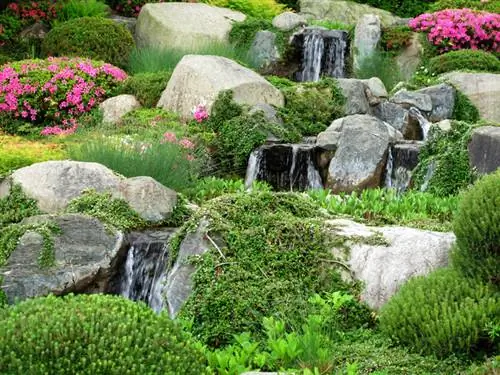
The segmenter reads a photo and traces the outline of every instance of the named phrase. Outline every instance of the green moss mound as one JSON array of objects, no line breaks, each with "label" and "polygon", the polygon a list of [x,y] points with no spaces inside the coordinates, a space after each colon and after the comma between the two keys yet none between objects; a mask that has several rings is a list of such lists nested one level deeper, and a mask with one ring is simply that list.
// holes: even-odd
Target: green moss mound
[{"label": "green moss mound", "polygon": [[500,61],[494,54],[479,50],[460,50],[458,51],[453,51],[434,57],[429,60],[429,69],[431,73],[439,74],[457,70],[471,70],[491,72],[495,73],[500,72]]},{"label": "green moss mound", "polygon": [[126,67],[129,55],[134,45],[134,43],[131,33],[123,26],[109,19],[94,17],[81,17],[61,24],[52,29],[46,36],[42,44],[42,54],[46,56],[73,56],[86,57],[107,62],[120,67]]},{"label": "green moss mound", "polygon": [[94,295],[69,295],[64,297],[51,296],[29,300],[0,311],[0,374],[61,374],[186,374],[204,374],[204,356],[196,350],[166,314],[158,315],[142,303],[135,303],[116,296]]},{"label": "green moss mound", "polygon": [[454,232],[457,238],[456,248],[453,258],[453,264],[465,275],[469,277],[479,277],[500,287],[500,170],[495,173],[481,178],[471,189],[464,193],[453,223]]},{"label": "green moss mound", "polygon": [[163,91],[167,85],[172,73],[165,71],[167,72],[147,73],[139,73],[129,77],[123,84],[120,89],[120,94],[129,94],[134,95],[141,104],[145,107],[151,108],[155,107],[159,100]]},{"label": "green moss mound", "polygon": [[493,349],[493,344],[484,333],[486,326],[500,316],[500,295],[494,294],[488,286],[471,279],[464,278],[453,269],[441,269],[426,277],[416,277],[403,286],[400,290],[382,309],[380,313],[380,327],[382,331],[399,343],[410,347],[415,351],[443,358],[455,354],[472,354],[476,352],[488,351]]},{"label": "green moss mound", "polygon": [[[219,346],[229,343],[235,334],[247,331],[262,339],[263,331],[262,322],[264,317],[277,316],[292,324],[299,322],[307,313],[308,299],[312,294],[335,290],[352,292],[350,286],[342,282],[334,267],[333,256],[329,250],[335,245],[342,246],[343,240],[330,235],[319,218],[320,209],[310,198],[300,194],[259,192],[222,196],[206,203],[200,212],[187,223],[183,231],[196,228],[202,218],[209,220],[209,234],[225,245],[219,251],[214,248],[196,261],[198,269],[194,277],[194,291],[181,312],[182,317],[192,321],[192,332],[195,337],[212,346]],[[342,323],[352,322],[346,316]]]}]

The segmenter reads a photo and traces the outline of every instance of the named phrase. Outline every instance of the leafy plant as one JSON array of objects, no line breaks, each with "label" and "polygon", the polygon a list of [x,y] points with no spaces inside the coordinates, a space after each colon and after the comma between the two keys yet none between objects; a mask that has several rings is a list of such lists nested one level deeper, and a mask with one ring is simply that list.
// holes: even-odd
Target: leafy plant
[{"label": "leafy plant", "polygon": [[[189,197],[198,203],[200,203],[226,194],[243,193],[245,190],[245,185],[244,181],[240,179],[236,180],[224,179],[211,176],[213,177],[206,177],[198,181],[196,185],[189,193]],[[264,182],[254,181],[251,190],[255,192],[267,192],[271,191],[271,187]]]},{"label": "leafy plant", "polygon": [[456,70],[470,70],[491,72],[495,73],[500,71],[500,62],[494,54],[479,50],[473,50],[463,49],[465,50],[451,51],[438,56],[436,56],[430,59],[428,66],[431,73],[439,74]]},{"label": "leafy plant", "polygon": [[131,302],[119,296],[101,295],[70,295],[62,297],[50,296],[28,300],[0,310],[0,334],[3,338],[0,342],[0,373],[27,373],[35,375],[48,373],[67,374],[116,374],[120,373],[143,374],[151,373],[196,375],[205,373],[205,360],[202,355],[166,314],[157,314],[142,303]]},{"label": "leafy plant", "polygon": [[479,179],[474,186],[464,193],[457,213],[454,218],[453,227],[457,240],[452,264],[468,277],[479,277],[483,280],[491,282],[498,287],[500,286],[500,197],[498,193],[500,185],[500,171]]},{"label": "leafy plant", "polygon": [[408,346],[419,352],[435,355],[442,358],[454,354],[462,353],[470,355],[483,350],[488,350],[491,343],[484,335],[484,330],[487,324],[497,319],[500,313],[500,299],[486,286],[472,279],[462,278],[454,269],[444,269],[436,271],[427,277],[418,276],[408,281],[400,290],[382,309],[380,313],[380,329],[398,342]]},{"label": "leafy plant", "polygon": [[247,50],[249,49],[258,31],[265,30],[269,30],[273,28],[271,21],[258,17],[248,17],[242,22],[235,22],[232,26],[232,28],[229,34],[229,41],[235,45],[235,46],[243,48]]},{"label": "leafy plant", "polygon": [[80,17],[60,24],[47,33],[42,44],[42,53],[46,56],[72,56],[85,57],[97,60],[101,60],[120,67],[125,67],[134,44],[132,36],[126,27],[110,19],[94,17]]},{"label": "leafy plant", "polygon": [[461,9],[466,8],[475,10],[486,11],[493,13],[500,13],[500,5],[497,1],[465,0],[438,0],[429,6],[428,12],[434,12],[446,9]]},{"label": "leafy plant", "polygon": [[459,121],[453,121],[450,130],[446,132],[437,127],[432,127],[429,133],[428,140],[419,152],[419,162],[414,172],[414,178],[415,186],[430,193],[440,196],[447,196],[456,194],[462,189],[466,187],[474,181],[475,175],[469,164],[469,160],[467,146],[472,132],[473,126],[468,123]]},{"label": "leafy plant", "polygon": [[221,7],[229,8],[234,10],[239,11],[249,16],[254,17],[258,17],[266,19],[271,19],[280,13],[284,10],[284,6],[280,4],[274,0],[201,0],[201,2],[216,6]]},{"label": "leafy plant", "polygon": [[368,79],[372,77],[378,77],[383,82],[385,87],[389,92],[398,82],[402,81],[401,73],[397,64],[393,56],[389,53],[381,51],[377,51],[368,56],[363,58],[355,69],[355,77],[361,79]]},{"label": "leafy plant", "polygon": [[14,184],[11,188],[9,195],[3,198],[0,198],[0,228],[13,223],[18,223],[27,217],[41,214],[41,212],[38,208],[35,200],[28,197],[22,190],[20,186]]},{"label": "leafy plant", "polygon": [[397,53],[402,49],[406,47],[410,44],[412,36],[412,31],[408,26],[404,25],[405,26],[396,26],[386,27],[382,29],[382,33],[380,41],[380,45],[382,49],[388,52]]},{"label": "leafy plant", "polygon": [[370,5],[374,7],[386,10],[398,16],[403,17],[413,17],[425,12],[428,8],[435,0],[423,0],[419,1],[407,0],[356,0],[356,2]]},{"label": "leafy plant", "polygon": [[130,94],[135,96],[141,104],[145,107],[151,108],[155,107],[159,100],[163,91],[166,87],[172,73],[168,71],[163,71],[165,72],[139,73],[128,77],[119,88],[119,94]]},{"label": "leafy plant", "polygon": [[104,18],[108,16],[110,8],[103,2],[99,0],[65,0],[57,14],[57,18],[54,20],[52,22],[53,27],[70,20],[83,17],[97,17]]},{"label": "leafy plant", "polygon": [[463,121],[468,123],[473,124],[477,123],[480,119],[480,115],[478,110],[468,97],[460,91],[458,89],[456,92],[455,104],[453,109],[452,118],[459,121]]},{"label": "leafy plant", "polygon": [[154,3],[163,2],[160,0],[147,0],[149,1],[143,0],[105,0],[110,6],[114,10],[120,15],[128,17],[136,17],[138,16],[143,5],[147,3]]}]

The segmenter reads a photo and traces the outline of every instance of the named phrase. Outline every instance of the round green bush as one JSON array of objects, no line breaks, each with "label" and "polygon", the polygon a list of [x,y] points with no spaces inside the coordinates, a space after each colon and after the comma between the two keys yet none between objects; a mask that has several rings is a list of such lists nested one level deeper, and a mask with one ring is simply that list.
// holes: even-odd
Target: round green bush
[{"label": "round green bush", "polygon": [[438,0],[430,5],[428,11],[430,13],[446,9],[459,9],[466,8],[476,10],[485,11],[493,13],[500,13],[500,2],[492,0],[488,1],[480,0]]},{"label": "round green bush", "polygon": [[456,247],[453,257],[453,265],[467,276],[477,276],[500,287],[500,169],[495,173],[481,178],[471,189],[464,193],[454,220],[453,226],[456,237]]},{"label": "round green bush", "polygon": [[456,70],[472,70],[494,72],[500,72],[500,61],[494,54],[479,50],[471,50],[465,49],[463,50],[453,51],[434,57],[429,60],[429,69],[431,73],[439,74]]},{"label": "round green bush", "polygon": [[413,0],[355,0],[356,2],[369,5],[378,8],[388,11],[398,16],[403,17],[413,17],[418,15],[424,13],[435,0],[421,0],[417,1]]},{"label": "round green bush", "polygon": [[468,354],[491,349],[493,344],[486,336],[484,331],[488,323],[494,322],[500,315],[500,298],[498,294],[494,294],[488,286],[468,278],[464,278],[453,269],[441,269],[426,277],[416,277],[407,282],[400,290],[380,311],[380,329],[397,342],[424,354],[435,355],[441,358],[456,354]]},{"label": "round green bush", "polygon": [[52,296],[28,300],[0,311],[0,374],[28,374],[32,375],[45,374],[124,374],[191,374],[196,375],[204,373],[204,359],[202,353],[198,352],[166,314],[157,314],[142,303],[135,303],[117,296],[97,295],[70,295],[63,297]]},{"label": "round green bush", "polygon": [[150,108],[155,107],[160,98],[163,91],[166,87],[171,76],[171,72],[165,71],[164,72],[146,73],[139,73],[129,77],[123,84],[120,89],[120,94],[130,94],[135,96],[144,107]]},{"label": "round green bush", "polygon": [[93,17],[82,17],[65,22],[53,28],[46,36],[42,44],[42,53],[46,56],[73,56],[86,57],[107,62],[120,67],[125,67],[128,61],[129,55],[134,45],[134,41],[130,32],[125,26],[119,24],[112,20],[103,18]]}]

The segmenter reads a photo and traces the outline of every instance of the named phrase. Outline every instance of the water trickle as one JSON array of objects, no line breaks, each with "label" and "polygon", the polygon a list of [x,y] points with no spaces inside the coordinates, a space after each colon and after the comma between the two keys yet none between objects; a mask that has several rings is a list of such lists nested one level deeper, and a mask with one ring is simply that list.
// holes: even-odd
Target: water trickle
[{"label": "water trickle", "polygon": [[419,109],[415,107],[411,107],[408,112],[411,117],[417,120],[419,124],[422,131],[423,138],[421,139],[425,141],[427,138],[427,136],[431,126],[431,124],[422,114]]},{"label": "water trickle", "polygon": [[394,145],[389,148],[386,167],[385,182],[385,187],[394,189],[399,193],[406,191],[410,185],[413,172],[418,163],[418,155],[422,142],[413,142],[411,143],[399,143]]},{"label": "water trickle", "polygon": [[303,190],[323,187],[321,176],[316,165],[316,149],[314,145],[310,144],[276,144],[274,145],[265,145],[260,147],[252,153],[248,164],[245,182],[245,187],[250,188],[254,180],[259,180],[267,182],[276,190]]},{"label": "water trickle", "polygon": [[390,188],[392,188],[393,184],[392,183],[393,163],[392,147],[389,147],[386,168],[385,187]]},{"label": "water trickle", "polygon": [[301,41],[297,43],[301,46],[302,52],[302,66],[301,70],[297,75],[297,80],[302,82],[307,81],[318,81],[322,75],[332,77],[340,78],[345,77],[345,63],[348,51],[348,32],[340,30],[328,30],[316,27],[307,28],[301,33],[293,36]]}]

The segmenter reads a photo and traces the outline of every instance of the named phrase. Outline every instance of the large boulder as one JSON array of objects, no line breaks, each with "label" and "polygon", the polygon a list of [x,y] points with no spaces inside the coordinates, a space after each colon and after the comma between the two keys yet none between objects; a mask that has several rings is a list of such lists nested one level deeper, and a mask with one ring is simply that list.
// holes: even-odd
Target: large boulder
[{"label": "large boulder", "polygon": [[367,188],[380,186],[385,165],[389,143],[403,137],[389,125],[371,115],[353,115],[342,118],[342,124],[339,119],[334,123],[336,132],[340,132],[337,150],[329,165],[327,185],[335,192],[361,190]]},{"label": "large boulder", "polygon": [[300,0],[300,10],[303,15],[316,19],[321,19],[354,25],[366,14],[373,14],[379,16],[383,26],[388,26],[402,23],[402,19],[394,15],[387,11],[372,7],[365,4],[361,4],[351,1],[327,0]]},{"label": "large boulder", "polygon": [[246,16],[242,13],[225,8],[216,7],[201,3],[191,3],[172,2],[168,3],[148,3],[143,6],[139,15],[135,29],[135,36],[138,47],[144,47],[149,46],[187,49],[196,47],[209,42],[227,42],[229,33],[232,27],[233,22],[240,22],[245,20]]},{"label": "large boulder", "polygon": [[274,27],[283,31],[288,31],[292,30],[297,27],[306,25],[307,21],[305,17],[296,13],[287,11],[280,14],[274,17],[272,21],[272,24]]},{"label": "large boulder", "polygon": [[470,164],[481,174],[491,173],[500,168],[500,127],[496,126],[484,126],[474,130],[468,148]]},{"label": "large boulder", "polygon": [[422,63],[422,57],[424,53],[424,48],[421,42],[419,37],[419,33],[413,33],[410,41],[408,45],[402,49],[402,50],[396,58],[396,61],[402,76],[406,81],[410,80],[410,79],[417,69]]},{"label": "large boulder", "polygon": [[[404,283],[414,276],[425,275],[438,268],[447,266],[449,258],[450,251],[455,240],[453,233],[442,233],[403,227],[370,227],[344,219],[337,219],[328,221],[337,235],[355,238],[349,245],[350,249],[347,255],[337,249],[333,250],[335,255],[345,259],[350,269],[351,276],[363,283],[361,299],[374,309],[378,309],[394,295]],[[380,244],[370,244],[363,240],[378,234]]]},{"label": "large boulder", "polygon": [[342,91],[342,93],[346,100],[344,107],[344,113],[347,115],[361,114],[365,114],[370,113],[370,107],[365,92],[366,86],[362,80],[357,79],[353,79],[339,78],[337,81],[338,85]]},{"label": "large boulder", "polygon": [[431,96],[425,93],[414,91],[410,91],[403,89],[396,92],[390,99],[391,102],[402,105],[404,108],[409,109],[410,107],[414,107],[422,111],[426,112],[430,112],[433,108]]},{"label": "large boulder", "polygon": [[52,222],[61,229],[61,233],[53,237],[54,244],[55,266],[48,268],[41,268],[38,260],[44,246],[44,239],[40,234],[30,231],[26,232],[20,239],[19,243],[10,256],[6,264],[0,271],[0,275],[3,279],[2,289],[6,293],[9,303],[27,298],[47,295],[51,293],[58,295],[74,292],[88,292],[102,293],[108,290],[110,281],[115,278],[117,270],[114,264],[126,249],[123,245],[123,232],[112,232],[97,219],[77,214],[66,214],[61,216],[53,216],[45,215],[32,217],[24,220],[22,224],[40,224],[48,222]]},{"label": "large boulder", "polygon": [[476,73],[452,72],[442,75],[445,79],[456,87],[460,91],[468,97],[477,108],[480,114],[481,118],[495,122],[500,124],[500,74],[488,73]]},{"label": "large boulder", "polygon": [[355,34],[353,47],[354,51],[353,58],[354,56],[353,63],[355,69],[359,68],[365,58],[366,59],[375,53],[382,34],[380,17],[373,14],[364,14],[358,21],[355,28]]},{"label": "large boulder", "polygon": [[280,57],[276,41],[276,34],[271,31],[266,30],[262,30],[257,32],[250,48],[249,53],[252,57],[254,62],[260,67],[266,67],[278,61]]},{"label": "large boulder", "polygon": [[165,187],[150,177],[137,177],[126,179],[117,175],[111,170],[101,164],[95,163],[71,161],[46,161],[16,170],[9,179],[0,182],[0,198],[7,196],[10,191],[11,183],[19,184],[25,193],[30,197],[36,200],[39,208],[46,213],[58,213],[64,210],[71,200],[81,195],[82,191],[88,189],[93,189],[98,192],[110,192],[114,198],[125,199],[129,204],[143,219],[155,222],[164,220],[170,216],[177,202],[177,194],[172,190]]},{"label": "large boulder", "polygon": [[373,115],[383,121],[384,121],[402,133],[405,134],[409,125],[409,117],[408,110],[402,107],[401,105],[386,101],[372,108],[372,113]]},{"label": "large boulder", "polygon": [[440,84],[427,87],[416,91],[418,93],[424,94],[428,95],[431,99],[432,109],[428,116],[429,121],[434,122],[438,122],[452,117],[454,107],[455,103],[456,93],[456,89],[450,85],[446,84]]},{"label": "large boulder", "polygon": [[177,65],[158,103],[158,107],[176,112],[185,120],[192,118],[192,108],[204,101],[208,110],[210,110],[218,94],[225,90],[232,90],[236,101],[243,104],[253,105],[263,103],[280,107],[284,105],[284,98],[281,92],[262,77],[250,69],[246,68],[227,58],[215,56],[185,55]]}]

